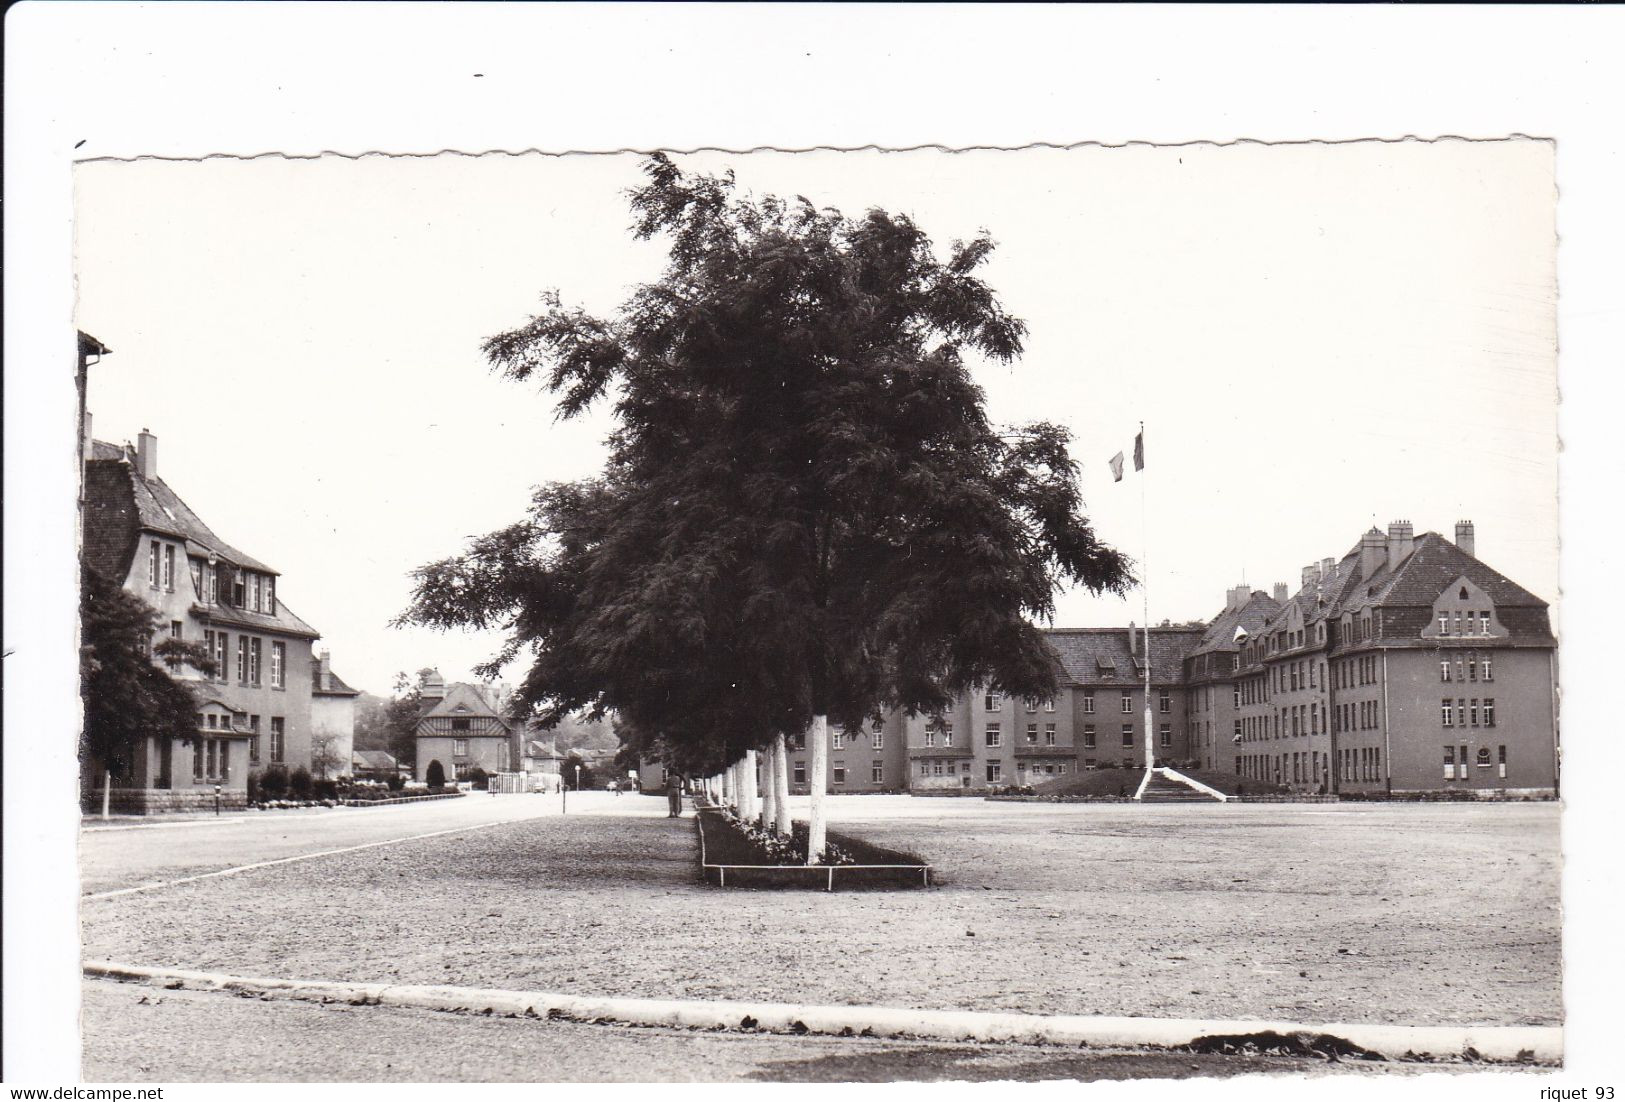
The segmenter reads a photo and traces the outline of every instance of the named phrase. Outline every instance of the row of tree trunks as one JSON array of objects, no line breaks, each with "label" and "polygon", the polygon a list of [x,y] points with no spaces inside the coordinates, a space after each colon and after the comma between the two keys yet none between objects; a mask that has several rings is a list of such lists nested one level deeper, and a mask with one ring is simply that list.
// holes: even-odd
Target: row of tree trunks
[{"label": "row of tree trunks", "polygon": [[776,832],[777,814],[777,760],[771,743],[760,755],[762,766],[762,781],[760,821],[763,829],[770,832]]},{"label": "row of tree trunks", "polygon": [[791,832],[791,818],[788,799],[789,769],[787,750],[787,741],[783,733],[778,733],[772,745],[771,752],[774,763],[774,773],[773,777],[775,809],[775,828],[777,833],[787,837]]},{"label": "row of tree trunks", "polygon": [[810,781],[809,788],[809,831],[807,865],[818,865],[826,843],[826,830],[824,804],[829,747],[827,715],[815,715],[809,735],[811,742]]},{"label": "row of tree trunks", "polygon": [[758,788],[758,753],[754,750],[748,750],[740,763],[742,779],[741,790],[741,818],[747,823],[754,823],[760,815],[760,800]]}]

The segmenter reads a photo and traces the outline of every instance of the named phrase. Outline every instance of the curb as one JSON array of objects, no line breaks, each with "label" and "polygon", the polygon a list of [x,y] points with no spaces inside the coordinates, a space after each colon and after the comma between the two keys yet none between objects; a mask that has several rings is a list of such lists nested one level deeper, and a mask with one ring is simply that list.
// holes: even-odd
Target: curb
[{"label": "curb", "polygon": [[354,983],[260,978],[102,962],[84,962],[85,976],[163,984],[168,987],[245,992],[277,998],[405,1007],[440,1011],[580,1020],[695,1029],[1016,1043],[1118,1048],[1178,1048],[1208,1037],[1231,1037],[1265,1033],[1328,1035],[1391,1059],[1446,1058],[1554,1063],[1562,1060],[1562,1028],[1533,1026],[1413,1026],[1348,1023],[1306,1024],[1281,1021],[1037,1015],[856,1006],[824,1006],[726,1001],[708,1002],[584,996],[443,986]]}]

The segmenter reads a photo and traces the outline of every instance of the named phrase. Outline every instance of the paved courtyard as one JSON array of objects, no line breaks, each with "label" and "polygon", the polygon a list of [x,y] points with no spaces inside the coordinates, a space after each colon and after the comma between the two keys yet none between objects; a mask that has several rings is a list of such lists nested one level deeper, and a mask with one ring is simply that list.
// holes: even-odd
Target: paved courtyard
[{"label": "paved courtyard", "polygon": [[833,799],[838,828],[921,853],[936,864],[939,886],[929,891],[825,894],[717,890],[695,882],[693,823],[666,820],[662,799],[585,793],[560,817],[555,796],[476,797],[412,807],[251,817],[237,823],[96,831],[82,838],[88,892],[427,833],[434,835],[109,898],[87,897],[82,912],[85,957],[251,975],[552,990],[585,994],[866,1004],[1053,1013],[1445,1023],[1550,1024],[1561,1022],[1557,807],[1551,804],[1253,805],[1044,805],[858,796]]}]

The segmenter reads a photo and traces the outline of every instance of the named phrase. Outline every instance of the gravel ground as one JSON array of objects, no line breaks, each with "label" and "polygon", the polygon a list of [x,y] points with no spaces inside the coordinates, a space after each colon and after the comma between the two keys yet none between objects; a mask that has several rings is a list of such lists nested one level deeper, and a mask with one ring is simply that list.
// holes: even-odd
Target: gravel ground
[{"label": "gravel ground", "polygon": [[[1217,1056],[1134,1051],[1089,1053],[1051,1048],[708,1033],[454,1015],[408,1009],[271,1001],[92,980],[83,984],[84,1080],[89,1083],[196,1082],[381,1082],[416,1081],[545,1082],[688,1082],[709,1081],[878,1082],[901,1080],[1098,1080],[1222,1077],[1264,1073],[1398,1075],[1463,1071],[1466,1067],[1252,1056]],[[232,1044],[230,1060],[222,1061],[221,1038],[255,1038],[247,1067],[241,1045]]]},{"label": "gravel ground", "polygon": [[837,798],[837,822],[877,843],[918,851],[936,864],[942,887],[890,893],[723,891],[697,883],[693,821],[664,819],[662,801],[629,796],[595,814],[550,817],[291,864],[82,905],[86,957],[279,977],[437,983],[606,995],[745,999],[1060,1013],[1402,1022],[1411,1024],[1561,1022],[1558,809],[1555,805],[1027,805],[880,797]]}]

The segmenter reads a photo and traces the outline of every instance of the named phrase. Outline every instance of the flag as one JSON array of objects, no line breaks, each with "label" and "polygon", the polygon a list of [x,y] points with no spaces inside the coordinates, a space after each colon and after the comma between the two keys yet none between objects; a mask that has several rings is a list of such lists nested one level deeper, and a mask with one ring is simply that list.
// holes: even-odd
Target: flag
[{"label": "flag", "polygon": [[1122,481],[1124,470],[1124,454],[1120,451],[1109,461],[1115,483]]},{"label": "flag", "polygon": [[1143,428],[1136,436],[1134,444],[1133,462],[1135,471],[1141,471],[1144,467],[1144,455]]}]

